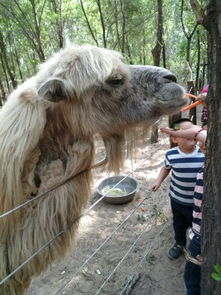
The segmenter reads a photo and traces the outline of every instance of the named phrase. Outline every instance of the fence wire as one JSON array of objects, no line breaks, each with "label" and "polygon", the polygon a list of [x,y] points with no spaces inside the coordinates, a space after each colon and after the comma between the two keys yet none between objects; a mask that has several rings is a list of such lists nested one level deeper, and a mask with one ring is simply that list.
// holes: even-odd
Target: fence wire
[{"label": "fence wire", "polygon": [[[5,277],[0,281],[0,286],[4,283],[29,262],[36,256],[49,246],[53,242],[60,236],[71,228],[73,224],[77,221],[82,217],[88,214],[104,197],[108,195],[109,191],[108,190],[105,194],[94,203],[82,214],[78,218],[71,222],[69,226],[65,229],[61,231],[51,239],[49,240],[43,245],[21,264]],[[98,252],[105,245],[110,241],[115,234],[128,220],[138,209],[148,197],[145,197],[142,202],[135,207],[126,217],[112,232],[100,246],[95,249],[95,250],[85,261],[72,276],[72,278],[56,292],[56,295],[63,291],[67,286],[73,279],[83,268]],[[54,186],[50,189],[43,193],[38,195],[24,203],[0,215],[0,219],[1,218],[5,217],[19,209],[40,198],[64,184],[72,178],[77,176],[86,171],[82,171],[68,179]],[[95,295],[99,294],[105,285],[109,280],[113,274],[125,259],[145,232],[145,230],[148,224],[147,224],[145,228],[135,241],[114,269],[102,284]],[[120,181],[113,187],[111,189],[116,187],[130,175],[136,171],[140,167],[152,156],[150,155],[143,160],[137,165],[135,169],[133,169]],[[147,254],[145,254],[143,259],[145,258]],[[138,268],[140,264],[136,267]]]},{"label": "fence wire", "polygon": [[[25,265],[29,262],[37,255],[41,252],[47,247],[56,239],[64,233],[68,231],[76,221],[77,221],[82,217],[86,215],[106,196],[107,196],[110,190],[109,190],[99,199],[93,204],[82,214],[76,219],[73,221],[71,223],[67,228],[61,231],[54,237],[43,245],[28,258],[20,265],[10,273],[6,276],[0,281],[0,285],[1,285],[7,280],[10,278],[19,270]],[[147,160],[149,157],[141,161],[134,170],[130,172],[123,178],[117,184],[110,189],[112,189],[116,188],[120,183],[135,171],[141,166],[142,166],[145,161],[147,161]]]}]

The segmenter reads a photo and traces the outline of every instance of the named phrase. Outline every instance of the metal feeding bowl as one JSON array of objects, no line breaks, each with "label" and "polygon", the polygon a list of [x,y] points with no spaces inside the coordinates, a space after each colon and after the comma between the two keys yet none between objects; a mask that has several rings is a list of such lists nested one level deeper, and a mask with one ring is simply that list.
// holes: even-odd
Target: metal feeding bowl
[{"label": "metal feeding bowl", "polygon": [[122,175],[118,175],[116,176],[108,177],[103,180],[99,185],[97,188],[97,192],[100,196],[104,196],[104,200],[109,203],[114,204],[121,204],[126,203],[132,200],[137,190],[138,186],[138,181],[134,178],[130,176]]}]

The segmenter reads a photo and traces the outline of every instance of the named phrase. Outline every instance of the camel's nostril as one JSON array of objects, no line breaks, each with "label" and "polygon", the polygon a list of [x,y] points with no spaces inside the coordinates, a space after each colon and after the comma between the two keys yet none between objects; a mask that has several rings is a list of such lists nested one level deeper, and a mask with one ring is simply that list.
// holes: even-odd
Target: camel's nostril
[{"label": "camel's nostril", "polygon": [[175,76],[171,74],[168,75],[166,75],[162,77],[170,81],[171,82],[172,81],[173,82],[177,82],[177,80]]}]

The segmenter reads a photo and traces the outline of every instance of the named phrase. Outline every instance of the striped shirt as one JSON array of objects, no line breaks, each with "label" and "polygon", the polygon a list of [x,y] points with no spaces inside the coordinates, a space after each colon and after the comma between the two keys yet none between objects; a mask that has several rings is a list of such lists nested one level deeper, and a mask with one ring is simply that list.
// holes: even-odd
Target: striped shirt
[{"label": "striped shirt", "polygon": [[192,153],[185,153],[180,150],[179,147],[174,147],[167,151],[165,156],[164,163],[164,167],[172,171],[171,175],[171,179],[169,191],[169,195],[172,200],[183,205],[188,206],[192,206],[193,204],[194,186],[195,188],[196,178],[197,174],[203,165],[205,156],[200,150],[197,145]]},{"label": "striped shirt", "polygon": [[203,168],[202,168],[197,175],[196,183],[195,187],[194,196],[194,201],[193,214],[192,231],[197,234],[199,235],[200,234],[200,230],[202,217],[201,207],[202,203],[203,193]]}]

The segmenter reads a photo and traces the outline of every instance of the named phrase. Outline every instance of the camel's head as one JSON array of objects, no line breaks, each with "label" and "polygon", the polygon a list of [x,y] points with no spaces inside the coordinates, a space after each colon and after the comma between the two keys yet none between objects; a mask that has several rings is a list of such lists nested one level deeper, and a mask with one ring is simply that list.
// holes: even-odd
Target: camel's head
[{"label": "camel's head", "polygon": [[91,129],[100,133],[109,133],[112,128],[120,129],[142,122],[154,122],[161,116],[165,114],[171,114],[179,111],[181,107],[187,103],[187,99],[184,98],[184,91],[182,87],[176,83],[176,78],[172,73],[165,69],[159,67],[149,66],[128,66],[123,63],[121,55],[116,52],[91,46],[84,46],[65,49],[60,52],[43,65],[39,75],[39,91],[40,96],[55,103],[72,103],[76,108],[80,106],[79,111],[85,109]]},{"label": "camel's head", "polygon": [[188,102],[184,95],[184,89],[176,83],[176,78],[172,73],[165,69],[159,67],[147,66],[129,66],[124,64],[121,55],[114,51],[99,48],[91,46],[83,46],[81,47],[71,47],[63,50],[47,61],[41,68],[37,76],[39,97],[46,99],[57,105],[67,105],[74,110],[73,114],[78,118],[77,126],[84,128],[84,133],[88,131],[101,134],[106,142],[111,137],[117,137],[117,140],[122,137],[123,131],[140,123],[148,127],[156,121],[161,115],[176,113]]}]

